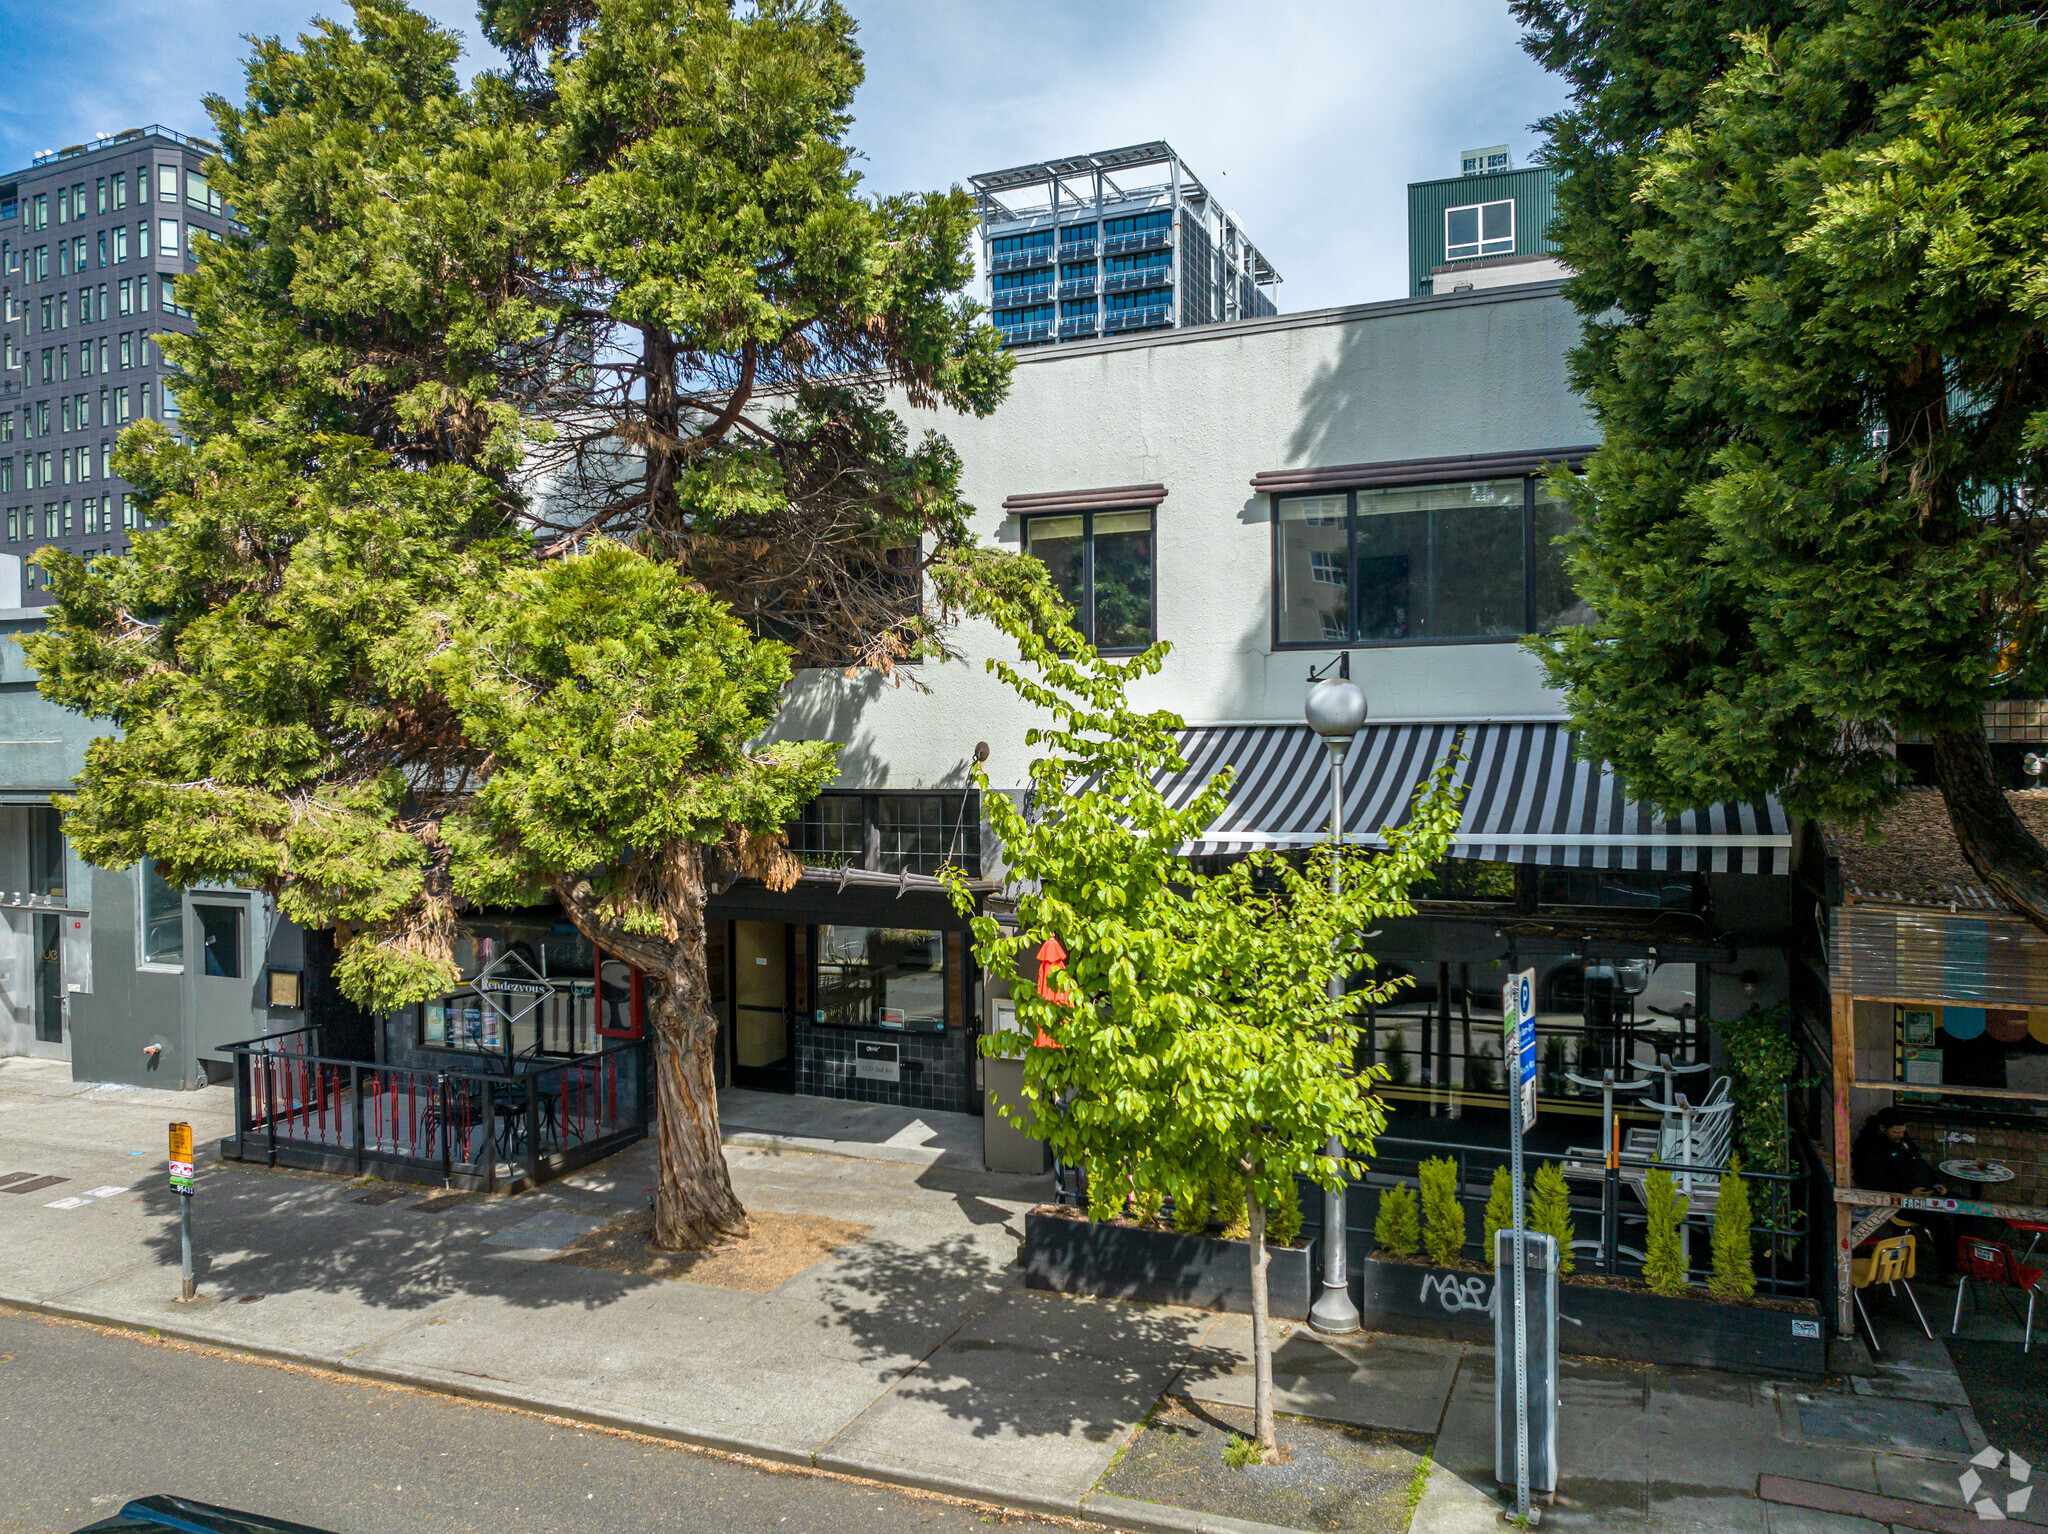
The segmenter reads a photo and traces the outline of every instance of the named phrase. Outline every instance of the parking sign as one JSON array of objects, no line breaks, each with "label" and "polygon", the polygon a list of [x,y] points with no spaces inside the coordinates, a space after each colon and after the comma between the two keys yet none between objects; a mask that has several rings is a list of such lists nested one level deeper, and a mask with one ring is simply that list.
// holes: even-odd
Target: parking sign
[{"label": "parking sign", "polygon": [[1503,992],[1503,1061],[1513,1063],[1515,1086],[1519,1088],[1521,1126],[1526,1128],[1536,1121],[1537,1109],[1535,970],[1529,969],[1511,975]]}]

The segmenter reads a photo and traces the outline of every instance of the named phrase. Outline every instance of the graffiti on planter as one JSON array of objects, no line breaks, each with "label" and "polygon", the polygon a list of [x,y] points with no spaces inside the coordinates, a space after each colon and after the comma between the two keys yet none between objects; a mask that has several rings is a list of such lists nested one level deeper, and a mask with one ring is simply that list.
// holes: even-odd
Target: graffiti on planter
[{"label": "graffiti on planter", "polygon": [[1427,1304],[1434,1290],[1443,1308],[1454,1314],[1464,1311],[1491,1312],[1491,1297],[1488,1279],[1476,1275],[1460,1279],[1456,1274],[1424,1274],[1419,1299],[1420,1303]]}]

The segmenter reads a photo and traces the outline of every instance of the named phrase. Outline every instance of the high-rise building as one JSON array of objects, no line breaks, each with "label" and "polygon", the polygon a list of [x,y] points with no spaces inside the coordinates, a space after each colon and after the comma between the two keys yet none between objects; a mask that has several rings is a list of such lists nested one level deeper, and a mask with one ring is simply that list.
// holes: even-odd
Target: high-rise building
[{"label": "high-rise building", "polygon": [[1556,172],[1542,165],[1516,171],[1508,145],[1462,151],[1458,176],[1408,185],[1411,297],[1553,280],[1568,275],[1546,234],[1555,210]]},{"label": "high-rise building", "polygon": [[1240,225],[1163,140],[971,176],[980,199],[987,301],[1008,344],[1018,346],[1245,319],[1279,312],[1272,295],[1281,278],[1245,235]]},{"label": "high-rise building", "polygon": [[[196,241],[223,232],[229,217],[205,170],[219,150],[206,141],[155,124],[38,155],[27,169],[0,177],[0,551],[27,559],[46,545],[84,554],[124,551],[143,520],[130,486],[115,476],[111,454],[123,426],[150,417],[175,424],[179,414],[174,373],[164,364],[157,338],[167,330],[190,331],[189,310],[179,301],[178,282],[193,269]],[[29,606],[47,602],[47,581],[30,560],[21,598]]]}]

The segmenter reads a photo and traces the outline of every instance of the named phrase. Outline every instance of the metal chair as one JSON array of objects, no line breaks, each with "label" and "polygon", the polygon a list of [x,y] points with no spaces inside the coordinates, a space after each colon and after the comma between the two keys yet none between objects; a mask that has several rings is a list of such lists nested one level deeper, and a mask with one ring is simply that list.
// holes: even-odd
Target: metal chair
[{"label": "metal chair", "polygon": [[1962,1235],[1957,1242],[1958,1296],[1951,1331],[1953,1336],[1958,1331],[1963,1298],[1972,1279],[1998,1287],[2025,1293],[2028,1298],[2023,1351],[2030,1353],[2034,1306],[2045,1275],[2044,1270],[2021,1263],[2007,1243]]},{"label": "metal chair", "polygon": [[2032,1263],[2033,1254],[2043,1236],[2048,1234],[2048,1221],[2020,1220],[2006,1220],[2008,1232],[2029,1234],[2031,1238],[2026,1251],[2019,1260],[2023,1263]]},{"label": "metal chair", "polygon": [[1869,1335],[1873,1354],[1881,1352],[1874,1328],[1863,1303],[1861,1291],[1874,1283],[1883,1283],[1891,1294],[1896,1295],[1898,1282],[1905,1282],[1905,1291],[1926,1336],[1932,1341],[1933,1334],[1909,1282],[1915,1273],[1916,1243],[1912,1235],[1902,1234],[1872,1244],[1853,1255],[1851,1267],[1855,1306]]}]

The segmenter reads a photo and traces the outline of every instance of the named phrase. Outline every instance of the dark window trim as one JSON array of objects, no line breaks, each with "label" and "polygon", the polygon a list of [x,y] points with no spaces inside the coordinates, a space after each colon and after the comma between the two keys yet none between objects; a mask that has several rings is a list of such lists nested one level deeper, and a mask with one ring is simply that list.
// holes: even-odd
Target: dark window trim
[{"label": "dark window trim", "polygon": [[[1371,482],[1349,481],[1342,487],[1346,503],[1346,576],[1349,635],[1358,635],[1358,590],[1357,573],[1358,491],[1457,482],[1464,480],[1521,478],[1523,487],[1523,632],[1515,634],[1460,637],[1428,636],[1410,639],[1324,638],[1312,641],[1285,641],[1280,637],[1281,595],[1278,500],[1310,494],[1331,494],[1338,488],[1334,485],[1268,491],[1270,646],[1274,652],[1320,651],[1341,648],[1411,648],[1519,643],[1531,633],[1535,598],[1535,531],[1536,482],[1542,468],[1559,459],[1552,454],[1541,464],[1515,472],[1467,473]],[[1434,532],[1432,528],[1430,554],[1430,617],[1433,621],[1436,601]],[[1427,460],[1421,462],[1474,464],[1479,459]],[[1539,455],[1493,455],[1496,461],[1533,458]]]},{"label": "dark window trim", "polygon": [[1261,471],[1251,478],[1251,489],[1260,494],[1292,495],[1512,477],[1537,473],[1559,463],[1577,472],[1598,445],[1579,446],[1343,465],[1315,468]]},{"label": "dark window trim", "polygon": [[1088,510],[1156,509],[1167,496],[1167,488],[1162,484],[1153,483],[1066,491],[1015,494],[1005,498],[1001,508],[1006,512],[1021,516]]},{"label": "dark window trim", "polygon": [[[812,803],[827,798],[860,800],[861,849],[857,860],[849,866],[862,871],[878,872],[881,855],[879,801],[886,799],[946,798],[956,797],[962,800],[960,815],[948,838],[957,833],[963,841],[969,828],[975,833],[976,845],[972,856],[977,863],[980,857],[981,809],[978,790],[972,787],[927,789],[849,789],[827,788],[815,795]],[[791,824],[792,828],[800,826],[808,803]],[[797,848],[799,857],[803,857],[803,849]]]},{"label": "dark window trim", "polygon": [[1091,645],[1095,645],[1095,550],[1092,519],[1097,512],[1146,511],[1151,522],[1148,556],[1149,592],[1147,638],[1140,646],[1097,647],[1098,653],[1107,656],[1138,655],[1157,642],[1159,585],[1157,502],[1147,505],[1123,499],[1058,508],[1050,506],[1017,512],[1020,523],[1020,541],[1029,554],[1029,522],[1039,517],[1080,515],[1083,522],[1083,597],[1080,611],[1076,615],[1083,637]]}]

